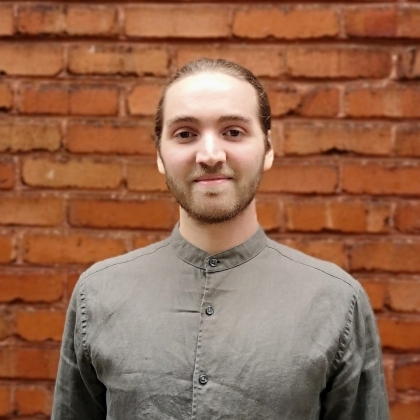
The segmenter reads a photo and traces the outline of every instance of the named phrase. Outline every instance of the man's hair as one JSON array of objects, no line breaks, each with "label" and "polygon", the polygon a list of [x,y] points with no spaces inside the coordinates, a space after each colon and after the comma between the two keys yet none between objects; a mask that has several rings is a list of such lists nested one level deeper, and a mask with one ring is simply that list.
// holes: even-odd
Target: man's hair
[{"label": "man's hair", "polygon": [[155,143],[158,150],[160,150],[160,144],[163,127],[163,108],[167,90],[177,81],[189,76],[202,72],[217,72],[232,76],[238,79],[243,80],[251,84],[256,91],[258,104],[260,125],[265,137],[266,149],[268,150],[272,147],[268,140],[268,132],[271,127],[271,111],[267,95],[259,81],[252,72],[236,63],[222,59],[216,59],[202,58],[186,64],[182,68],[178,70],[165,87],[165,88],[158,104],[155,122]]}]

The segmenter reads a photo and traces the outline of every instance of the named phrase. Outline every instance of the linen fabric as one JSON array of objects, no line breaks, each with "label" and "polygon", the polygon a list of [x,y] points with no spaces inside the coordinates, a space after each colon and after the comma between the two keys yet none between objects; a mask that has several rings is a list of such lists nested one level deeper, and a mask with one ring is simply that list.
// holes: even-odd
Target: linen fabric
[{"label": "linen fabric", "polygon": [[210,255],[187,242],[181,235],[177,226],[169,238],[147,247],[95,264],[80,277],[73,293],[67,315],[52,414],[52,420],[219,419],[334,420],[389,420],[381,357],[381,349],[374,317],[365,292],[357,281],[335,265],[315,259],[270,240],[261,228],[246,242],[222,253]]}]

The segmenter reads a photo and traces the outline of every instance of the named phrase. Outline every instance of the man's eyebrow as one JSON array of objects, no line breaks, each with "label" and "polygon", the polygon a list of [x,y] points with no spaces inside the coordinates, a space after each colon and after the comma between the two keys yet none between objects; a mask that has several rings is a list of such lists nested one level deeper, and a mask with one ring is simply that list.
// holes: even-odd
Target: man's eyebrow
[{"label": "man's eyebrow", "polygon": [[199,119],[196,118],[191,116],[178,116],[168,120],[166,124],[168,126],[170,126],[181,123],[192,123],[197,124],[199,123]]},{"label": "man's eyebrow", "polygon": [[231,114],[233,115],[227,115],[221,116],[218,120],[218,122],[224,122],[233,121],[240,122],[248,124],[251,124],[252,120],[248,117],[243,115],[235,114]]}]

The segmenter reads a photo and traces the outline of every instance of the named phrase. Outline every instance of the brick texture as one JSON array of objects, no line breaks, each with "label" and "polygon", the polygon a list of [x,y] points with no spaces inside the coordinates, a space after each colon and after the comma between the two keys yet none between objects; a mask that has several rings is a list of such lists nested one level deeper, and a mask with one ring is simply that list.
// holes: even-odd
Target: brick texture
[{"label": "brick texture", "polygon": [[107,1],[0,1],[0,417],[6,420],[49,419],[65,311],[78,277],[90,264],[166,238],[179,217],[178,207],[156,167],[156,152],[153,140],[155,109],[165,84],[179,66],[200,57],[225,58],[250,68],[266,88],[272,111],[272,140],[275,153],[273,168],[264,174],[256,202],[259,222],[272,239],[338,265],[358,279],[367,292],[378,321],[383,346],[385,375],[393,420],[418,420],[420,416],[419,362],[420,358],[420,181],[420,3],[416,1],[317,2],[231,1],[111,2]]},{"label": "brick texture", "polygon": [[194,5],[163,5],[159,6],[155,5],[146,5],[139,7],[133,7],[127,8],[126,12],[125,33],[131,37],[150,37],[163,38],[167,37],[182,38],[213,38],[226,37],[230,34],[229,23],[229,9],[225,7]]}]

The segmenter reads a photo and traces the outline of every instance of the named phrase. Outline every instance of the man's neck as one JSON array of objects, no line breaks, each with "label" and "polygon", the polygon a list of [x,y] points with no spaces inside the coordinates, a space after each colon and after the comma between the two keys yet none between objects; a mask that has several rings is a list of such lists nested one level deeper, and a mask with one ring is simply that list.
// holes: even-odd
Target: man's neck
[{"label": "man's neck", "polygon": [[198,248],[203,250],[210,254],[216,254],[232,248],[243,243],[251,237],[257,230],[259,226],[256,213],[255,201],[253,200],[250,204],[241,214],[230,220],[221,223],[209,224],[204,224],[192,219],[181,207],[180,212],[180,233],[186,240]]}]

